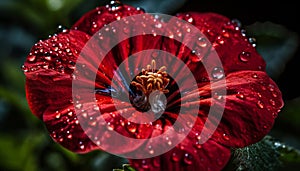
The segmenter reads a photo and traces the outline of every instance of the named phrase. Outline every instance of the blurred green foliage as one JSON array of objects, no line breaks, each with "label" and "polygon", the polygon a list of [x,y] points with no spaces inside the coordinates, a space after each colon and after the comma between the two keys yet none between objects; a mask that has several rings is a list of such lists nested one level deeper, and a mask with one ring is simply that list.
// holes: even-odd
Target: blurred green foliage
[{"label": "blurred green foliage", "polygon": [[[72,170],[85,171],[89,170],[94,171],[110,171],[114,168],[122,168],[130,171],[130,167],[124,164],[127,160],[108,154],[104,152],[96,151],[86,154],[75,154],[63,148],[52,140],[42,122],[32,114],[27,104],[24,88],[25,82],[25,78],[20,68],[34,43],[40,39],[44,39],[55,32],[58,25],[69,27],[84,13],[100,5],[106,4],[108,1],[92,0],[87,1],[79,0],[0,0],[0,17],[1,21],[0,26],[0,170],[15,171],[34,171],[47,170],[65,171]],[[285,101],[286,104],[279,116],[271,133],[272,136],[276,137],[294,147],[300,148],[300,140],[298,135],[300,120],[300,97],[296,99]],[[179,5],[171,6],[166,5],[159,11],[154,7],[161,1],[142,1],[128,0],[131,5],[141,6],[152,12],[175,12],[186,1],[180,1]],[[295,168],[294,165],[299,166],[299,152],[291,147],[280,150],[281,155],[279,159],[290,168]],[[268,45],[268,49],[262,49],[262,53],[270,59],[275,59],[269,54],[274,54]],[[276,54],[284,54],[276,58],[277,65],[283,61],[283,56],[287,53],[276,51]],[[276,47],[287,41],[288,36],[282,36],[280,40],[287,40],[277,42]],[[263,35],[256,31],[254,27],[250,27],[254,34]],[[288,58],[292,58],[294,54],[288,53]],[[288,52],[296,51],[288,48]],[[258,44],[258,48],[264,48]],[[279,46],[275,50],[280,50]],[[286,64],[289,60],[284,60]]]}]

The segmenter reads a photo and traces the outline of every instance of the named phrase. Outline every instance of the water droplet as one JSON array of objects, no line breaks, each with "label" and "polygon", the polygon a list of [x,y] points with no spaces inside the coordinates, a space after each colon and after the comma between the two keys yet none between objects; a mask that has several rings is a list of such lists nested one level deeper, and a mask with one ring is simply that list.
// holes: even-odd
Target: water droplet
[{"label": "water droplet", "polygon": [[256,39],[254,38],[249,38],[248,40],[250,44],[254,47],[256,47]]},{"label": "water droplet", "polygon": [[195,145],[194,145],[197,149],[201,149],[202,147],[202,143],[201,145],[199,141],[196,141]]},{"label": "water droplet", "polygon": [[61,112],[60,114],[57,110],[56,113],[55,118],[58,119],[61,117]]},{"label": "water droplet", "polygon": [[269,84],[268,87],[269,91],[273,92],[275,89],[274,85],[273,84]]},{"label": "water droplet", "polygon": [[109,122],[107,124],[107,128],[109,131],[113,131],[114,129],[114,125]]},{"label": "water droplet", "polygon": [[267,129],[269,127],[267,125],[263,125],[263,129]]},{"label": "water droplet", "polygon": [[188,22],[192,24],[194,23],[194,19],[191,17],[187,19]]},{"label": "water droplet", "polygon": [[81,145],[80,148],[81,149],[83,150],[85,147],[84,145]]},{"label": "water droplet", "polygon": [[220,36],[218,36],[216,42],[221,45],[225,43],[224,39]]},{"label": "water droplet", "polygon": [[236,94],[236,97],[240,99],[244,99],[245,98],[244,94],[243,94],[239,92]]},{"label": "water droplet", "polygon": [[109,9],[112,11],[115,11],[120,10],[123,6],[123,5],[120,1],[116,0],[112,0],[114,1],[110,1],[109,5]]},{"label": "water droplet", "polygon": [[126,35],[127,34],[129,33],[129,28],[125,27],[124,26],[123,31]]},{"label": "water droplet", "polygon": [[222,136],[224,140],[229,141],[230,140],[229,135],[228,135],[224,133]]},{"label": "water droplet", "polygon": [[191,165],[193,162],[193,158],[190,154],[186,153],[184,155],[184,163],[189,164],[187,165]]},{"label": "water droplet", "polygon": [[193,126],[193,123],[192,123],[188,121],[187,123],[186,121],[187,126],[190,128],[194,127]]},{"label": "water droplet", "polygon": [[142,168],[147,169],[150,167],[146,160],[142,160]]},{"label": "water droplet", "polygon": [[192,50],[191,53],[190,58],[192,62],[197,62],[201,61],[201,56],[199,55],[202,55],[195,50]]},{"label": "water droplet", "polygon": [[241,28],[242,27],[242,23],[237,19],[234,19],[230,21],[238,27]]},{"label": "water droplet", "polygon": [[271,105],[275,106],[276,103],[275,102],[273,99],[270,99],[269,101]]},{"label": "water droplet", "polygon": [[98,111],[100,110],[98,109],[100,109],[98,105],[95,105],[93,109],[93,110]]},{"label": "water droplet", "polygon": [[199,37],[196,43],[197,43],[197,45],[203,48],[207,46],[207,42],[206,38],[202,37]]},{"label": "water droplet", "polygon": [[249,52],[244,51],[240,53],[239,56],[240,61],[244,62],[248,62],[250,57],[251,57],[251,53]]},{"label": "water droplet", "polygon": [[219,100],[223,100],[224,98],[225,97],[221,94],[217,92],[215,92],[213,96],[214,99]]},{"label": "water droplet", "polygon": [[241,33],[243,37],[246,37],[246,30],[245,29],[241,29]]},{"label": "water droplet", "polygon": [[157,58],[159,54],[159,52],[155,50],[154,50],[151,55],[153,58]]},{"label": "water droplet", "polygon": [[251,76],[254,78],[258,78],[258,77],[257,73],[255,73]]},{"label": "water droplet", "polygon": [[127,128],[129,132],[134,133],[135,133],[137,129],[136,125],[129,122],[128,122],[126,126],[126,128]]},{"label": "water droplet", "polygon": [[179,157],[177,153],[173,152],[172,155],[172,161],[177,162],[179,161]]},{"label": "water droplet", "polygon": [[259,100],[257,103],[257,106],[261,109],[265,108],[264,107],[264,106],[263,102]]},{"label": "water droplet", "polygon": [[213,67],[212,74],[211,72],[213,79],[222,79],[224,77],[224,73],[223,69],[219,67],[215,67],[214,69]]},{"label": "water droplet", "polygon": [[21,68],[24,72],[28,72],[29,71],[28,67],[27,67],[24,65],[23,64]]},{"label": "water droplet", "polygon": [[27,57],[28,61],[30,62],[34,62],[36,60],[36,56],[35,55],[31,55]]},{"label": "water droplet", "polygon": [[278,96],[276,92],[272,92],[273,97],[277,97]]},{"label": "water droplet", "polygon": [[71,134],[66,137],[69,139],[73,138],[72,137],[72,134]]},{"label": "water droplet", "polygon": [[154,154],[154,150],[153,150],[151,145],[149,145],[148,148],[149,150],[149,154],[152,154],[150,155]]},{"label": "water droplet", "polygon": [[60,24],[57,28],[57,33],[68,33],[69,30],[65,27],[61,25]]}]

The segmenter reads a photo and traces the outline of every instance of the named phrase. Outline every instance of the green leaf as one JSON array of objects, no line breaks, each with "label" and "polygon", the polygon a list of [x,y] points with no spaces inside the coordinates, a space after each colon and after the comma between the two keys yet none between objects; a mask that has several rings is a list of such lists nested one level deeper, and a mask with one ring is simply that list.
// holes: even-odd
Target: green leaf
[{"label": "green leaf", "polygon": [[232,163],[234,167],[234,169],[239,171],[244,170],[258,171],[265,170],[275,170],[279,168],[281,163],[279,159],[280,154],[279,153],[274,145],[272,138],[268,136],[266,136],[263,140],[257,143],[244,148],[235,149],[233,152],[233,156]]},{"label": "green leaf", "polygon": [[123,169],[113,169],[113,171],[137,171],[133,168],[128,164],[123,164]]},{"label": "green leaf", "polygon": [[267,72],[273,79],[277,79],[284,70],[286,64],[294,55],[298,47],[299,43],[299,39],[298,34],[289,30],[283,26],[271,22],[267,22],[261,23],[262,22],[258,22],[246,27],[247,33],[248,31],[248,36],[256,38],[257,44],[257,50],[262,56],[265,60],[267,64]]},{"label": "green leaf", "polygon": [[264,139],[257,143],[243,148],[234,149],[232,152],[232,157],[230,161],[224,170],[224,171],[228,170],[233,171],[231,170],[242,171],[246,170],[249,171],[273,170],[278,170],[283,169],[291,165],[296,164],[300,165],[300,152],[296,149],[281,142],[275,139],[270,136],[266,136]]}]

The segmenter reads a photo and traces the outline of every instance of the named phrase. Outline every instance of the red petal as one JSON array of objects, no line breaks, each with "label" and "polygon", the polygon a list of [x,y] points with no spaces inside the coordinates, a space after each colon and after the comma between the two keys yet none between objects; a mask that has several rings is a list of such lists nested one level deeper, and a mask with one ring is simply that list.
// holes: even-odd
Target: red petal
[{"label": "red petal", "polygon": [[[199,134],[198,129],[199,123],[197,123],[193,129],[187,137],[179,144],[171,150],[159,156],[151,158],[146,159],[132,160],[131,158],[130,162],[132,166],[140,171],[145,171],[143,170],[152,171],[164,171],[168,170],[177,171],[183,171],[187,170],[191,171],[206,170],[212,170],[217,171],[222,169],[227,163],[230,158],[230,149],[226,147],[219,144],[212,140],[208,140],[206,143],[202,144],[199,143]],[[165,145],[166,146],[171,145],[166,138],[166,142],[157,142],[163,149]],[[156,148],[151,149],[148,143],[144,148],[148,149],[150,154],[152,151],[158,149]],[[157,130],[153,132],[161,132],[161,130]]]},{"label": "red petal", "polygon": [[60,104],[69,103],[71,96],[72,74],[74,70],[75,63],[81,50],[85,43],[89,38],[89,36],[82,32],[78,31],[71,31],[67,33],[62,33],[52,37],[44,41],[40,41],[32,47],[30,54],[29,54],[23,67],[24,72],[26,76],[26,93],[29,105],[33,113],[40,118],[41,118],[48,106],[60,106]]},{"label": "red petal", "polygon": [[[221,15],[213,13],[185,13],[183,14],[178,14],[177,16],[182,19],[189,21],[190,18],[192,18],[191,23],[197,27],[209,40],[213,47],[217,52],[220,59],[223,65],[224,73],[228,74],[232,72],[243,70],[265,70],[265,63],[262,57],[258,54],[256,50],[250,43],[247,38],[235,22],[232,22],[227,18]],[[210,59],[209,55],[213,55],[212,53],[208,53],[207,57],[202,60],[202,61],[206,66],[210,66],[212,68],[207,68],[209,73],[213,68],[215,63],[214,59]],[[198,73],[203,73],[205,72],[200,71]]]},{"label": "red petal", "polygon": [[[256,72],[250,71],[242,71],[238,72],[232,73],[226,77],[226,84],[220,84],[216,82],[211,85],[215,89],[216,93],[220,90],[227,88],[227,95],[221,94],[215,94],[214,97],[202,100],[200,105],[204,110],[210,107],[217,110],[222,110],[221,101],[226,101],[225,109],[223,115],[223,117],[214,135],[215,140],[225,145],[232,147],[243,147],[259,141],[269,132],[272,127],[277,114],[283,105],[283,102],[281,97],[281,93],[276,85],[268,76],[265,72],[257,71]],[[200,88],[204,92],[208,90],[210,91],[210,86]],[[207,93],[202,93],[204,99]]]},{"label": "red petal", "polygon": [[95,9],[85,14],[74,24],[73,29],[77,29],[82,31],[90,35],[94,34],[105,25],[124,17],[133,15],[137,14],[141,14],[145,12],[140,8],[136,8],[126,5],[120,5],[118,8],[114,9],[110,6],[108,5],[105,7],[98,7]]}]

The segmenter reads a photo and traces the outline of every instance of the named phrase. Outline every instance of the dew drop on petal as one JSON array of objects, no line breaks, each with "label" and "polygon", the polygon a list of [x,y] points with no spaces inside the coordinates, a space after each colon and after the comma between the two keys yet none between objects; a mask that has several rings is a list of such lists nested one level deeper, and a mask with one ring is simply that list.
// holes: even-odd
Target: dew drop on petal
[{"label": "dew drop on petal", "polygon": [[27,67],[24,65],[22,65],[21,70],[22,68],[23,72],[28,72],[29,71],[28,67]]},{"label": "dew drop on petal", "polygon": [[114,129],[114,125],[109,122],[107,124],[107,128],[109,131],[113,131]]},{"label": "dew drop on petal", "polygon": [[219,100],[219,101],[224,99],[224,96],[221,94],[216,92],[213,94],[213,98],[217,100]]},{"label": "dew drop on petal", "polygon": [[185,153],[184,156],[184,163],[190,165],[193,163],[193,159],[191,155],[189,153]]},{"label": "dew drop on petal", "polygon": [[255,72],[252,76],[254,78],[258,78],[258,76]]},{"label": "dew drop on petal", "polygon": [[256,39],[254,38],[249,38],[248,40],[250,44],[254,47],[256,47]]},{"label": "dew drop on petal", "polygon": [[244,51],[240,53],[239,56],[240,61],[244,62],[248,62],[250,57],[251,57],[251,53],[249,52]]},{"label": "dew drop on petal", "polygon": [[269,100],[269,101],[272,106],[275,106],[275,101],[272,99]]},{"label": "dew drop on petal", "polygon": [[246,37],[246,30],[245,29],[241,29],[241,33],[243,37]]},{"label": "dew drop on petal", "polygon": [[274,85],[270,84],[268,86],[269,91],[273,92],[275,90]]},{"label": "dew drop on petal", "polygon": [[80,148],[81,149],[83,150],[85,147],[84,145],[81,145]]},{"label": "dew drop on petal", "polygon": [[203,48],[207,46],[207,42],[206,38],[202,37],[199,37],[196,43],[197,43],[197,45]]},{"label": "dew drop on petal", "polygon": [[146,169],[150,169],[148,168],[150,167],[146,160],[142,160],[142,168]]},{"label": "dew drop on petal", "polygon": [[193,62],[200,62],[201,60],[201,56],[199,55],[202,55],[195,50],[193,50],[191,51],[190,60]]},{"label": "dew drop on petal", "polygon": [[117,0],[114,0],[110,1],[110,2],[108,6],[111,11],[116,11],[120,10],[123,6],[121,2]]},{"label": "dew drop on petal", "polygon": [[129,122],[128,122],[126,126],[126,128],[127,128],[129,132],[134,133],[135,133],[137,129],[136,125]]},{"label": "dew drop on petal", "polygon": [[214,67],[211,74],[213,78],[214,79],[222,79],[224,77],[224,73],[223,69],[219,67],[215,67],[215,69]]},{"label": "dew drop on petal", "polygon": [[222,136],[224,140],[229,141],[230,140],[229,135],[228,135],[224,133]]},{"label": "dew drop on petal", "polygon": [[194,144],[195,148],[200,149],[202,148],[202,143],[201,145],[199,141],[196,141],[195,146]]},{"label": "dew drop on petal", "polygon": [[177,162],[179,161],[179,157],[177,153],[173,152],[172,155],[172,161]]},{"label": "dew drop on petal", "polygon": [[152,154],[150,155],[154,154],[154,149],[153,151],[151,144],[149,147],[148,145],[149,153],[150,154]]},{"label": "dew drop on petal", "polygon": [[60,114],[57,110],[56,113],[55,117],[56,119],[60,119],[61,115],[61,112]]},{"label": "dew drop on petal", "polygon": [[60,24],[57,28],[57,33],[68,33],[69,31],[67,28],[61,25]]},{"label": "dew drop on petal", "polygon": [[264,106],[263,102],[259,100],[257,103],[257,106],[261,109],[265,108],[264,107]]},{"label": "dew drop on petal", "polygon": [[36,60],[36,56],[35,55],[31,55],[27,57],[28,61],[30,62],[34,62]]},{"label": "dew drop on petal", "polygon": [[245,98],[244,94],[243,94],[239,92],[236,94],[236,97],[240,99],[244,99]]},{"label": "dew drop on petal", "polygon": [[127,34],[129,33],[129,28],[128,27],[124,27],[123,30],[124,33]]}]

